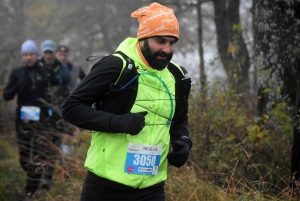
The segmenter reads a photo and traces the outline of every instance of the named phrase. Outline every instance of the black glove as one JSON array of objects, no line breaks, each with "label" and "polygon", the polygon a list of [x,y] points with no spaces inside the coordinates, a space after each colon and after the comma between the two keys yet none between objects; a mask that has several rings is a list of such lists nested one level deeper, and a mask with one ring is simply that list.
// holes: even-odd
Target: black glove
[{"label": "black glove", "polygon": [[110,122],[110,126],[111,130],[117,133],[126,133],[132,135],[136,135],[142,130],[145,125],[145,116],[149,113],[146,111],[144,112],[133,113],[129,113],[122,115],[115,115],[111,118]]},{"label": "black glove", "polygon": [[192,145],[191,141],[186,137],[187,138],[181,138],[177,140],[175,140],[172,144],[173,151],[170,153],[167,156],[169,164],[170,164],[176,167],[181,167],[185,164],[188,159],[190,150]]}]

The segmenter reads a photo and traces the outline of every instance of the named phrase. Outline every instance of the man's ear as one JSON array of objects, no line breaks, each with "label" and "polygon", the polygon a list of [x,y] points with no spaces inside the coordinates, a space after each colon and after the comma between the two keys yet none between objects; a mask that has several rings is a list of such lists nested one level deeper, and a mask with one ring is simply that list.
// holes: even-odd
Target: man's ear
[{"label": "man's ear", "polygon": [[144,43],[145,39],[139,39],[138,42],[140,47],[143,47],[144,45]]}]

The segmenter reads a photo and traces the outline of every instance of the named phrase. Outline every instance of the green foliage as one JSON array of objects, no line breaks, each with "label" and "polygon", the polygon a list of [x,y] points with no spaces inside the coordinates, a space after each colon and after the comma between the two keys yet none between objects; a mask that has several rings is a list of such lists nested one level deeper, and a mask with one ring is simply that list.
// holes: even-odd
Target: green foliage
[{"label": "green foliage", "polygon": [[232,29],[232,31],[237,32],[241,32],[245,31],[242,26],[242,23],[241,22],[237,24],[233,24]]},{"label": "green foliage", "polygon": [[[290,147],[292,134],[291,120],[285,102],[273,104],[270,114],[266,114],[262,117],[256,117],[256,96],[249,94],[241,94],[231,89],[227,89],[220,83],[216,83],[210,91],[210,95],[205,98],[194,89],[190,98],[190,112],[189,119],[194,148],[190,159],[195,165],[195,166],[203,171],[209,172],[210,181],[216,184],[227,188],[232,185],[236,188],[245,188],[242,194],[256,190],[263,193],[266,196],[276,197],[289,186]],[[232,184],[228,184],[228,176],[238,178],[237,181],[232,181]],[[231,191],[232,195],[240,194],[235,191]]]},{"label": "green foliage", "polygon": [[19,165],[18,157],[18,152],[17,145],[9,138],[3,138],[5,139],[0,139],[0,148],[1,146],[0,153],[0,173],[1,171],[0,178],[0,200],[13,201],[18,200],[18,199],[21,195],[22,190],[23,188],[23,184],[25,181],[25,176],[23,172],[23,171]]}]

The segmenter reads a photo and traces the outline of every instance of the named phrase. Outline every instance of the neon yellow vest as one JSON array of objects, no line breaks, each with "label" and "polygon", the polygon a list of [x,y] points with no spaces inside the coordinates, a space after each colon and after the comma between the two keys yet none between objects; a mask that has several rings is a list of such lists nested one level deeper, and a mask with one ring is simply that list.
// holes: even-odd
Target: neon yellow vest
[{"label": "neon yellow vest", "polygon": [[[146,125],[138,135],[134,136],[122,133],[108,133],[96,131],[92,131],[92,136],[91,145],[88,151],[85,166],[87,169],[100,177],[135,188],[144,188],[166,180],[167,176],[167,156],[169,149],[170,136],[169,133],[170,125],[167,124],[169,118],[173,119],[175,104],[174,93],[175,95],[175,81],[173,76],[167,68],[161,71],[153,70],[146,66],[139,57],[136,47],[137,39],[132,38],[128,38],[118,47],[117,51],[121,51],[130,57],[134,62],[140,75],[138,78],[138,88],[136,100],[131,110],[132,113],[144,111],[149,111],[145,118]],[[158,146],[162,146],[162,152],[157,175],[151,175],[131,174],[124,171],[128,144],[129,143]],[[124,69],[126,62],[123,62]],[[119,56],[122,60],[124,59]]]}]

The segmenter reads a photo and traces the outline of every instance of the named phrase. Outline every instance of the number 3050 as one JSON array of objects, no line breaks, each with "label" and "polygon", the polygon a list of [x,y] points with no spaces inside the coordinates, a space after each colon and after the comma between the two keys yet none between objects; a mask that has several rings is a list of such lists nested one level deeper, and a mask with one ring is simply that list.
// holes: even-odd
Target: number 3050
[{"label": "number 3050", "polygon": [[135,160],[133,161],[134,165],[149,166],[154,166],[156,161],[156,156],[146,155],[135,154],[134,156]]}]

